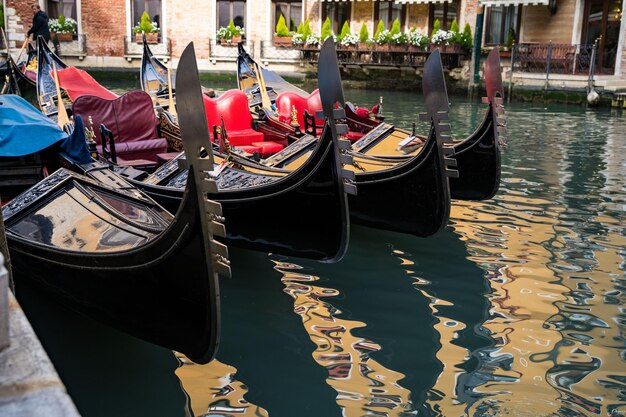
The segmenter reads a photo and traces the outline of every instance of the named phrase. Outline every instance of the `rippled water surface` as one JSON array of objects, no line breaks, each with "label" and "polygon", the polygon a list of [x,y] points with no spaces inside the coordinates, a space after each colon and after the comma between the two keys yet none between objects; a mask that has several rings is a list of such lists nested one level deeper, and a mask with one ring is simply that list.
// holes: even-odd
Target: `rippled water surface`
[{"label": "rippled water surface", "polygon": [[[217,360],[207,365],[195,365],[181,357],[76,316],[56,306],[41,307],[46,302],[40,294],[26,292],[23,303],[83,416],[357,416],[620,416],[626,414],[625,276],[626,236],[626,118],[609,110],[513,103],[507,106],[508,148],[503,156],[502,185],[494,200],[482,202],[453,202],[450,225],[434,238],[425,239],[353,226],[347,256],[335,265],[231,249],[233,279],[222,281],[222,338]],[[386,120],[409,127],[423,103],[417,94],[384,92]],[[466,137],[483,118],[484,106],[461,97],[452,97],[451,118],[455,137]],[[381,92],[347,91],[345,96],[358,104],[376,103]],[[279,207],[275,221],[280,228]]]}]

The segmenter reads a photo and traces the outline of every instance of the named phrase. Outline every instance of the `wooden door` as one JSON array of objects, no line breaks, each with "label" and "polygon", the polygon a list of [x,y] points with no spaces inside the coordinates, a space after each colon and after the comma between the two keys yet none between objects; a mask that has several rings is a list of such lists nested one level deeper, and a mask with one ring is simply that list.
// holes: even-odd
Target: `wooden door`
[{"label": "wooden door", "polygon": [[619,33],[621,22],[621,0],[586,0],[581,44],[593,44],[597,39],[598,43],[596,65],[597,71],[603,73],[613,73],[614,71],[619,39]]}]

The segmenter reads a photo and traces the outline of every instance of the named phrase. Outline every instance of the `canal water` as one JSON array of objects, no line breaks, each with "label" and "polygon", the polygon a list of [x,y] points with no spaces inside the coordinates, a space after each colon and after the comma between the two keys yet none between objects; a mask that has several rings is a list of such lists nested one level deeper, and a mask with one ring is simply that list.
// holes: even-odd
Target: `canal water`
[{"label": "canal water", "polygon": [[[508,147],[503,155],[501,188],[493,200],[481,202],[454,201],[449,225],[438,236],[426,239],[353,226],[346,258],[333,265],[230,248],[233,278],[222,282],[222,337],[217,359],[208,365],[195,365],[180,355],[133,338],[64,309],[25,285],[18,296],[82,416],[270,416],[274,417],[391,416],[621,416],[626,414],[625,274],[626,256],[626,118],[614,111],[573,106],[512,103],[507,105]],[[382,94],[386,121],[410,127],[422,107],[422,96],[404,92],[346,91],[346,97],[359,105],[374,104]],[[466,137],[483,118],[484,106],[463,97],[451,97],[451,125],[455,137]],[[275,225],[280,227],[280,211],[298,207],[277,207]]]}]

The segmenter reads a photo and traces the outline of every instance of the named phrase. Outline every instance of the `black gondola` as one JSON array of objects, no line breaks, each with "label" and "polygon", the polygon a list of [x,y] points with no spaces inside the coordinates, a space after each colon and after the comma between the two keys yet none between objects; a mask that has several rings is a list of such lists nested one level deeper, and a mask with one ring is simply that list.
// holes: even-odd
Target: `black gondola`
[{"label": "black gondola", "polygon": [[15,94],[20,95],[32,102],[36,103],[36,71],[29,70],[28,75],[25,68],[28,68],[36,63],[36,50],[28,43],[28,48],[26,61],[18,63],[9,54],[7,58],[7,75],[8,79],[5,79],[7,86],[5,94]]},{"label": "black gondola", "polygon": [[[466,200],[482,200],[492,198],[499,188],[500,176],[500,152],[505,143],[505,124],[503,104],[503,91],[498,50],[494,50],[489,55],[485,65],[485,81],[487,89],[487,97],[482,100],[488,107],[483,121],[473,133],[463,140],[458,140],[447,146],[453,146],[453,156],[457,159],[459,177],[451,179],[450,184],[452,198]],[[410,132],[372,118],[359,117],[349,104],[346,108],[347,123],[350,130],[365,133],[363,137],[353,143],[352,147],[354,154],[364,154],[390,162],[406,160],[420,150],[425,137],[415,135]],[[258,73],[259,68],[270,99],[274,101],[281,92],[291,91],[303,97],[309,94],[289,83],[277,74],[260,66],[254,61],[240,43],[237,61],[238,85],[248,95],[250,105],[253,109],[261,104]],[[403,141],[407,144],[402,147],[398,145]]]},{"label": "black gondola", "polygon": [[[358,154],[348,155],[349,144],[344,142],[344,158],[353,159],[354,164],[345,165],[353,171],[350,175],[354,180],[358,190],[358,194],[349,196],[350,215],[354,222],[367,226],[427,237],[436,233],[447,223],[450,205],[450,196],[447,170],[442,156],[446,139],[437,137],[432,130],[421,151],[402,161],[389,161]],[[255,163],[248,158],[236,154],[232,155],[233,160],[245,167],[252,167],[260,172],[272,170],[268,165],[278,166],[285,172],[293,171],[311,157],[312,151],[317,142],[313,136],[305,135],[279,153],[259,163]],[[161,114],[161,132],[170,142],[171,146],[180,149],[174,122],[165,114]],[[274,135],[282,135],[286,138],[290,136],[290,131],[280,131],[285,124],[269,120],[269,124],[259,123],[258,129],[270,129]],[[333,79],[340,81],[336,59],[330,57],[334,52],[334,45],[324,47],[332,51],[320,55],[329,68],[337,72]],[[445,96],[445,86],[442,81],[438,84],[442,89]],[[433,63],[439,58],[438,54],[433,57]],[[430,67],[429,72],[437,71]]]},{"label": "black gondola", "polygon": [[[145,340],[182,352],[196,362],[205,363],[213,359],[219,340],[219,307],[217,270],[229,274],[226,248],[213,240],[212,231],[220,215],[219,204],[207,201],[203,189],[213,187],[212,180],[203,177],[198,169],[210,162],[210,157],[202,158],[188,151],[187,158],[192,175],[187,183],[180,208],[175,217],[122,180],[115,179],[111,172],[107,174],[116,185],[112,187],[63,169],[57,171],[35,186],[8,203],[3,209],[8,244],[18,295],[20,279],[30,279],[70,307]],[[188,46],[181,58],[183,82],[179,82],[179,102],[186,111],[192,110],[184,102],[193,102],[201,92],[194,90],[199,84],[192,46]],[[206,127],[194,126],[198,119],[184,115],[181,119],[182,134],[190,149],[197,149],[198,144],[193,137],[193,132]]]},{"label": "black gondola", "polygon": [[[140,84],[141,88],[152,96],[162,100],[167,100],[169,95],[169,91],[170,84],[175,84],[175,71],[171,71],[152,54],[144,34],[143,39],[143,49],[140,74]],[[172,87],[172,94],[176,90]]]},{"label": "black gondola", "polygon": [[[58,113],[58,101],[57,86],[54,79],[54,72],[68,67],[48,46],[46,41],[40,36],[37,40],[37,97],[40,109],[46,116],[55,118]],[[62,90],[61,94],[64,105],[67,108],[71,106],[70,101],[66,94]]]}]

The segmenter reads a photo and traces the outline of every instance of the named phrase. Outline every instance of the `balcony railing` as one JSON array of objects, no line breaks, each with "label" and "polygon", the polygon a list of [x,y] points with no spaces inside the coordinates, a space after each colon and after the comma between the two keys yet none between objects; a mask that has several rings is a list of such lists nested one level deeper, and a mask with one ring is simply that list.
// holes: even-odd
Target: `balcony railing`
[{"label": "balcony railing", "polygon": [[552,74],[550,73],[565,74],[588,74],[590,68],[593,45],[580,45],[558,44],[526,44],[522,44],[514,45],[511,56],[513,71],[533,73]]},{"label": "balcony railing", "polygon": [[[392,67],[422,67],[431,51],[425,48],[406,45],[365,45],[343,46],[338,45],[337,50],[338,63],[346,65]],[[261,59],[267,61],[304,62],[316,64],[319,56],[319,47],[313,46],[305,47],[301,46],[285,47],[275,47],[272,41],[263,41],[261,49]],[[459,66],[462,58],[469,55],[459,47],[448,46],[441,49],[442,63],[447,68],[454,68]]]},{"label": "balcony railing", "polygon": [[75,38],[68,42],[66,41],[59,42],[54,44],[57,54],[61,56],[73,56],[77,57],[81,59],[85,57],[87,53],[86,42],[86,35],[82,34],[73,36]]},{"label": "balcony railing", "polygon": [[[209,39],[209,44],[210,50],[209,55],[211,60],[216,61],[236,61],[238,53],[237,43],[220,43],[220,41],[215,39]],[[251,57],[254,57],[254,40],[245,40],[244,43],[246,50]]]},{"label": "balcony railing", "polygon": [[[155,44],[150,44],[150,49],[155,56],[159,58],[169,59],[171,56],[171,42],[169,38],[159,36],[159,42]],[[140,58],[143,53],[143,46],[141,42],[137,42],[136,38],[128,36],[129,37],[125,37],[125,50],[124,54],[128,61],[134,58]]]}]

